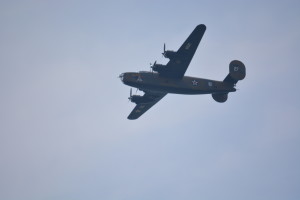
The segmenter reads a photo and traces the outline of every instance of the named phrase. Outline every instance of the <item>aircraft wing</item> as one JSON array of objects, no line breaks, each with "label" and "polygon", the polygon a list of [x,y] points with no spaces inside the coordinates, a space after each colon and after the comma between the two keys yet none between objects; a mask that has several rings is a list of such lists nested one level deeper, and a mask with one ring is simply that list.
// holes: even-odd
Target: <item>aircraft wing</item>
[{"label": "aircraft wing", "polygon": [[154,105],[164,97],[167,93],[157,93],[149,92],[145,91],[145,93],[143,97],[146,97],[146,99],[153,99],[153,101],[146,103],[141,103],[137,104],[130,114],[129,113],[128,119],[133,120],[138,118],[142,115]]},{"label": "aircraft wing", "polygon": [[199,44],[203,36],[206,29],[205,25],[202,24],[197,26],[182,45],[178,50],[176,53],[176,56],[169,61],[166,66],[166,71],[165,69],[163,73],[161,73],[162,76],[170,78],[176,78],[181,79],[184,75],[190,63]]}]

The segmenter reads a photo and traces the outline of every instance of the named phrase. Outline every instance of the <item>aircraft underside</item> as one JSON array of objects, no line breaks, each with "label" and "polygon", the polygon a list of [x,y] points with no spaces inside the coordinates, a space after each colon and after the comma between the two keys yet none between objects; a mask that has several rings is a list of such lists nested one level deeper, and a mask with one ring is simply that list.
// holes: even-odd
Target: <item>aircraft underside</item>
[{"label": "aircraft underside", "polygon": [[142,91],[150,91],[154,92],[179,94],[190,95],[204,94],[221,93],[235,92],[237,90],[231,85],[224,85],[223,82],[211,80],[192,77],[184,77],[181,79],[172,79],[160,78],[157,74],[153,74],[149,72],[133,73],[129,73],[122,74],[122,79],[123,83],[129,86],[137,88]]},{"label": "aircraft underside", "polygon": [[132,94],[132,89],[130,89],[130,95],[128,99],[136,105],[127,118],[131,120],[137,119],[169,93],[189,95],[206,94],[212,94],[212,98],[217,102],[222,103],[226,102],[228,98],[228,93],[236,91],[235,86],[237,82],[244,79],[246,75],[246,70],[245,66],[241,61],[235,60],[231,61],[229,65],[229,73],[223,81],[217,81],[193,77],[185,76],[184,75],[197,49],[206,29],[206,25],[199,24],[192,32],[179,48],[177,51],[166,50],[165,43],[164,46],[162,55],[170,61],[165,65],[159,64],[155,61],[153,65],[150,66],[151,70],[147,72],[143,71],[139,72],[129,72],[123,73],[119,76],[124,84],[137,88],[145,93],[143,96]]},{"label": "aircraft underside", "polygon": [[226,90],[219,90],[213,89],[209,90],[200,88],[200,87],[196,89],[186,88],[178,88],[165,86],[161,86],[149,85],[145,86],[131,85],[131,86],[136,88],[142,91],[148,91],[160,93],[170,93],[174,94],[193,95],[207,94],[218,93],[225,93],[232,92],[236,91],[236,89]]}]

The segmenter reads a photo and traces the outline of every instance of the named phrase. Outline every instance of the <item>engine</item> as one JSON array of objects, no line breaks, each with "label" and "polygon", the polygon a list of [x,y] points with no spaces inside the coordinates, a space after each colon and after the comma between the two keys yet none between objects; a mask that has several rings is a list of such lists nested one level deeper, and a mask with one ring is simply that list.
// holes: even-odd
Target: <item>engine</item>
[{"label": "engine", "polygon": [[166,58],[167,58],[171,59],[176,57],[176,52],[174,51],[167,50],[166,52],[166,46],[164,43],[163,51],[162,55]]},{"label": "engine", "polygon": [[132,102],[137,104],[142,103],[147,103],[153,101],[153,99],[146,98],[145,96],[135,95],[131,95],[128,99]]},{"label": "engine", "polygon": [[166,58],[171,59],[176,57],[176,52],[175,51],[171,51],[167,50],[169,51],[164,51],[163,56]]},{"label": "engine", "polygon": [[226,101],[228,97],[228,93],[224,93],[222,94],[212,94],[213,99],[218,102],[221,103],[226,102]]},{"label": "engine", "polygon": [[165,69],[166,65],[158,64],[155,63],[152,67],[151,67],[153,71],[155,71],[159,73],[162,73]]}]

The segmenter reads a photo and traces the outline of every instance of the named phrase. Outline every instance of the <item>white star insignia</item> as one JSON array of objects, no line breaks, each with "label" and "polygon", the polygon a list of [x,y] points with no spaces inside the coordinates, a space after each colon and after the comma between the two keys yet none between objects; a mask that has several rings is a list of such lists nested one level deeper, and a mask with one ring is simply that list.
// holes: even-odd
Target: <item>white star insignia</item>
[{"label": "white star insignia", "polygon": [[194,86],[198,85],[198,82],[195,80],[193,80],[192,83]]}]

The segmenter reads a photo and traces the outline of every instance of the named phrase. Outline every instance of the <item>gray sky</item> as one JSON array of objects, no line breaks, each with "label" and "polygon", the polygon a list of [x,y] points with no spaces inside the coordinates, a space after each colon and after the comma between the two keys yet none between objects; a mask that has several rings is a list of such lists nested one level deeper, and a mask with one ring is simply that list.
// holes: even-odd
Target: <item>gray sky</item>
[{"label": "gray sky", "polygon": [[[0,171],[0,199],[10,200],[95,199],[116,200],[189,199],[276,200],[283,199],[300,200],[300,144],[300,113],[299,77],[300,27],[300,1],[225,1],[94,1],[60,1],[20,0],[20,1],[0,1]],[[134,105],[128,102],[129,89],[116,77],[123,72],[130,71],[149,70],[149,63],[156,60],[161,63],[167,62],[161,55],[164,41],[169,49],[176,51],[197,24],[206,24],[207,30],[186,74],[206,78],[221,80],[227,75],[230,61],[236,59],[243,61],[247,69],[246,79],[238,83],[238,92],[229,95],[228,101],[223,104],[216,103],[209,95],[188,96],[180,95],[168,95],[138,120],[130,121],[126,119]]]}]

